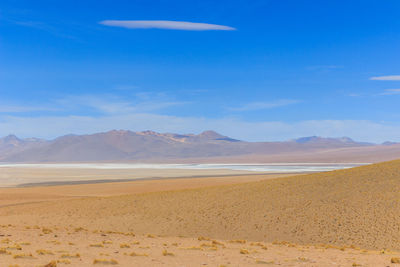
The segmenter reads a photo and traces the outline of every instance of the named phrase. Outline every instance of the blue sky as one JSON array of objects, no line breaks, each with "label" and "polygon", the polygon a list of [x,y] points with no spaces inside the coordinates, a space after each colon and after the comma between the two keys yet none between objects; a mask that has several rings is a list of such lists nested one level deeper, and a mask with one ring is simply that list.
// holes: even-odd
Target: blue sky
[{"label": "blue sky", "polygon": [[400,1],[307,1],[299,0],[207,1],[177,1],[173,0],[145,1],[73,1],[33,1],[1,0],[0,5],[0,136],[13,133],[23,137],[37,137],[50,138],[69,133],[83,134],[114,129],[145,130],[149,129],[162,132],[195,133],[210,129],[235,138],[254,141],[285,140],[302,136],[316,135],[337,137],[346,135],[361,141],[382,142],[386,140],[400,141],[400,51]]}]

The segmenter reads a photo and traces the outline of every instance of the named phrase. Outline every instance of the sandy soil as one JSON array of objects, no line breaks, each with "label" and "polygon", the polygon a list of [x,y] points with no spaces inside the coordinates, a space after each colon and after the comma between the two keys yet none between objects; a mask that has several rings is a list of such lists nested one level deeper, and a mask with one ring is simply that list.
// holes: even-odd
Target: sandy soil
[{"label": "sandy soil", "polygon": [[[280,177],[273,179],[269,176],[231,177],[187,179],[130,182],[126,183],[61,186],[34,188],[0,189],[0,196],[0,248],[0,263],[34,266],[63,259],[61,254],[80,254],[79,258],[66,258],[74,266],[92,266],[95,259],[113,259],[122,266],[201,266],[247,266],[262,264],[292,266],[396,266],[390,259],[400,257],[399,253],[390,251],[400,251],[400,160],[326,173]],[[54,255],[38,255],[37,249],[51,250]],[[16,255],[32,253],[32,258],[21,259]],[[99,247],[89,246],[108,240],[112,242]],[[202,235],[217,241],[203,240],[196,240]],[[229,240],[246,240],[245,243],[230,243]],[[149,256],[127,256],[133,252]],[[123,243],[129,244],[130,248],[120,248]],[[163,250],[175,254],[163,256]],[[16,243],[20,245],[21,249],[15,248]],[[255,246],[254,241],[263,243]]]},{"label": "sandy soil", "polygon": [[61,229],[55,227],[49,228],[36,226],[21,228],[12,225],[0,227],[0,266],[48,266],[95,266],[99,265],[136,266],[211,266],[219,267],[226,266],[313,266],[317,267],[332,266],[397,266],[390,262],[400,258],[400,253],[388,251],[375,251],[356,248],[327,246],[323,245],[315,246],[304,246],[288,243],[276,243],[252,242],[244,240],[216,240],[205,237],[192,238],[186,237],[167,237],[150,234],[142,235],[136,235],[131,232],[111,232],[98,230],[90,231],[86,229],[66,227]]}]

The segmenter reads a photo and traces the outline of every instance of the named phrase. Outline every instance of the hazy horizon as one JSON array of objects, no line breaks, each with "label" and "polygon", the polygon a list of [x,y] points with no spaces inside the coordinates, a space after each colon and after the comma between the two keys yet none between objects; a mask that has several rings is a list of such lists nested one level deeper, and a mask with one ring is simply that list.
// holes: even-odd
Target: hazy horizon
[{"label": "hazy horizon", "polygon": [[[76,133],[68,133],[48,138],[42,138],[35,136],[20,136],[13,133],[8,134],[0,137],[0,138],[6,138],[11,136],[15,136],[16,138],[23,139],[31,139],[36,138],[48,141],[51,141],[61,137],[71,136],[88,135],[92,135],[106,133],[110,133],[116,131],[116,132],[127,131],[135,133],[154,132],[158,134],[167,134],[190,135],[199,135],[206,132],[213,132],[230,138],[230,136],[222,134],[218,132],[209,129],[197,133],[183,132],[174,132],[176,133],[168,132],[158,132],[150,130],[139,131],[135,131],[122,129],[112,129],[102,132],[91,132],[78,134]],[[334,139],[349,138],[356,142],[366,142],[362,140],[354,140],[353,138],[346,136],[318,136],[314,135],[312,136],[298,136],[294,138],[289,139],[275,140],[259,140],[253,141],[249,140],[235,139],[239,141],[250,142],[286,142],[295,141],[299,139],[306,138],[313,138],[313,137],[325,139]],[[381,143],[375,143],[371,142],[371,144],[382,144],[386,142],[393,142],[390,140],[386,140]]]}]

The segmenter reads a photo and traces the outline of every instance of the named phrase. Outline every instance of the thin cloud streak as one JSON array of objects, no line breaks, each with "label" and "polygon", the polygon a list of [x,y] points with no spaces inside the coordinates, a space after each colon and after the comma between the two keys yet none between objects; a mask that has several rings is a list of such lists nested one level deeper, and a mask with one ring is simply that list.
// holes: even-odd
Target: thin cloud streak
[{"label": "thin cloud streak", "polygon": [[275,101],[267,102],[253,102],[245,104],[239,107],[234,107],[228,108],[228,110],[235,111],[248,111],[259,110],[276,108],[290,105],[299,103],[301,101],[297,100],[287,99],[284,99]]},{"label": "thin cloud streak", "polygon": [[126,99],[113,95],[90,95],[68,96],[55,100],[56,103],[66,111],[72,112],[76,112],[80,110],[86,110],[88,109],[97,113],[105,115],[111,115],[136,113],[151,112],[157,111],[176,106],[188,104],[190,102],[176,101],[164,98],[156,95],[146,93],[144,94],[138,94],[132,99]]},{"label": "thin cloud streak", "polygon": [[400,75],[390,75],[388,76],[381,76],[371,77],[370,80],[385,81],[400,81]]},{"label": "thin cloud streak", "polygon": [[31,112],[50,111],[58,111],[58,109],[57,108],[42,106],[35,106],[23,105],[25,106],[19,105],[0,105],[0,113],[24,113]]},{"label": "thin cloud streak", "polygon": [[384,92],[379,95],[400,95],[400,89],[386,89],[385,92]]},{"label": "thin cloud streak", "polygon": [[130,29],[163,29],[174,30],[197,31],[218,30],[227,31],[232,31],[237,29],[229,26],[213,24],[205,23],[198,23],[182,21],[153,20],[105,20],[98,23],[100,24],[108,26],[127,28]]}]

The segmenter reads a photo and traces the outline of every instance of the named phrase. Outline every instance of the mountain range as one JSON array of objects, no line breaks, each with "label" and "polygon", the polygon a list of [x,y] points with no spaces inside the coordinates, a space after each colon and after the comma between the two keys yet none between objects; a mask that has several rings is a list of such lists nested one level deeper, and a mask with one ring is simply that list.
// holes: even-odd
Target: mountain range
[{"label": "mountain range", "polygon": [[136,132],[124,130],[113,130],[108,132],[85,135],[67,135],[51,140],[32,138],[23,139],[12,135],[0,138],[0,162],[93,162],[97,161],[110,162],[118,161],[123,162],[135,161],[139,162],[202,162],[206,161],[217,162],[292,162],[317,162],[321,160],[332,162],[367,160],[369,156],[378,155],[376,159],[369,158],[369,161],[380,161],[400,157],[400,144],[388,142],[381,145],[355,141],[347,137],[335,138],[327,138],[315,136],[307,137],[281,142],[248,142],[234,139],[212,131],[207,131],[197,134],[158,133],[153,131]]}]

